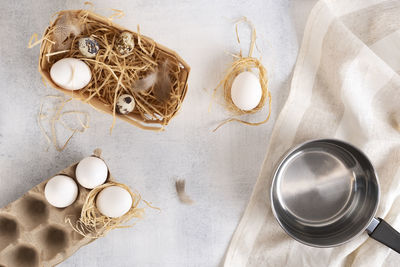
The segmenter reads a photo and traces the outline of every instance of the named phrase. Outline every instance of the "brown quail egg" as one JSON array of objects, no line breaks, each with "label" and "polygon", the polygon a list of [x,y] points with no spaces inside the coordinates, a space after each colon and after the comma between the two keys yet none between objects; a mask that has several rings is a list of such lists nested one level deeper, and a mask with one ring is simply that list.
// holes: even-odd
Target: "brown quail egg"
[{"label": "brown quail egg", "polygon": [[95,58],[100,48],[98,42],[94,39],[90,37],[83,37],[79,39],[79,50],[82,55],[89,58]]},{"label": "brown quail egg", "polygon": [[135,45],[133,35],[129,32],[122,32],[118,38],[116,42],[116,49],[120,55],[126,55],[130,54],[133,50]]},{"label": "brown quail egg", "polygon": [[116,105],[117,112],[121,114],[125,115],[133,111],[135,107],[135,102],[134,97],[128,94],[122,94],[118,99]]}]

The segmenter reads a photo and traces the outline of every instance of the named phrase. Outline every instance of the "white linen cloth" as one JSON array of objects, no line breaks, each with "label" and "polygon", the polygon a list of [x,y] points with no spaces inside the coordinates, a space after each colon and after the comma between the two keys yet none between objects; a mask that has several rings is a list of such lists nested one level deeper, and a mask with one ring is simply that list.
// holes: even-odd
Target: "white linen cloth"
[{"label": "white linen cloth", "polygon": [[304,245],[290,238],[280,227],[274,217],[270,206],[269,191],[274,169],[282,155],[292,146],[313,138],[337,138],[350,142],[364,151],[374,164],[379,177],[381,189],[381,197],[377,215],[383,218],[395,228],[400,231],[400,74],[400,1],[360,0],[320,0],[311,12],[306,26],[301,48],[294,71],[288,99],[274,127],[260,175],[255,186],[251,199],[232,239],[224,261],[224,266],[396,266],[400,266],[400,255],[369,237],[366,233],[341,246],[330,248],[315,248]]}]

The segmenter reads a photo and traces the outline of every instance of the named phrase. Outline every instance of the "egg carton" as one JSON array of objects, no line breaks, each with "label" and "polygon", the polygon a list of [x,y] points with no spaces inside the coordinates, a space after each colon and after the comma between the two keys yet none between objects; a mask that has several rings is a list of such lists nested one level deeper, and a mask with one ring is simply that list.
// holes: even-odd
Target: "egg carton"
[{"label": "egg carton", "polygon": [[[105,104],[96,97],[94,97],[89,100],[87,99],[87,95],[82,94],[79,90],[73,91],[62,88],[52,81],[50,74],[50,63],[48,62],[46,54],[51,44],[45,40],[42,42],[39,57],[39,71],[43,79],[54,88],[63,93],[90,105],[97,110],[114,116],[139,128],[150,130],[160,130],[163,126],[167,125],[172,118],[176,115],[180,108],[180,104],[174,107],[174,111],[171,117],[167,119],[155,119],[150,117],[144,118],[133,112],[126,115],[117,114],[113,114],[113,110],[109,106]],[[190,71],[190,67],[176,52],[156,42],[150,38],[141,34],[140,33],[140,38],[144,41],[155,44],[155,51],[159,52],[165,58],[175,59],[179,64],[179,76],[178,80],[179,88],[179,103],[182,103],[186,95],[188,87],[188,78]],[[58,16],[46,30],[44,34],[45,36],[55,24],[62,14],[68,13],[79,16],[83,12],[89,18],[93,20],[110,26],[122,32],[130,32],[136,40],[139,34],[111,21],[110,19],[95,13],[89,10],[64,10],[57,13]],[[156,113],[154,113],[155,118],[160,116]],[[150,123],[153,126],[149,126]]]},{"label": "egg carton", "polygon": [[[75,202],[71,205],[65,208],[57,208],[50,205],[45,198],[44,193],[44,189],[46,184],[49,179],[41,183],[34,187],[17,200],[0,209],[0,267],[41,267],[54,266],[65,260],[81,247],[95,241],[94,237],[85,237],[74,231],[69,223],[64,221],[68,217],[73,225],[79,219],[82,208],[86,198],[90,190],[80,186],[76,179],[75,170],[78,163],[76,163],[56,174],[66,175],[72,178],[77,182],[78,188],[78,196]],[[114,181],[109,171],[107,181]],[[99,153],[95,152],[95,156],[100,157]]]}]

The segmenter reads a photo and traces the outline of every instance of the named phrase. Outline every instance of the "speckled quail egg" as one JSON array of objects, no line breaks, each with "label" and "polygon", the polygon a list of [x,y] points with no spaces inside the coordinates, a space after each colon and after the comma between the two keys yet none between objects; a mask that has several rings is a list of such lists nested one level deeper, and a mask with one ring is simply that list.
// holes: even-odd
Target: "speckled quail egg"
[{"label": "speckled quail egg", "polygon": [[135,107],[135,102],[134,98],[131,95],[125,94],[119,97],[116,104],[116,108],[118,113],[125,115],[133,111]]},{"label": "speckled quail egg", "polygon": [[79,39],[79,50],[82,55],[89,58],[95,58],[100,48],[98,42],[94,39],[90,37],[83,37]]},{"label": "speckled quail egg", "polygon": [[129,32],[122,32],[118,38],[116,42],[116,49],[120,55],[127,55],[133,51],[135,45],[133,35]]}]

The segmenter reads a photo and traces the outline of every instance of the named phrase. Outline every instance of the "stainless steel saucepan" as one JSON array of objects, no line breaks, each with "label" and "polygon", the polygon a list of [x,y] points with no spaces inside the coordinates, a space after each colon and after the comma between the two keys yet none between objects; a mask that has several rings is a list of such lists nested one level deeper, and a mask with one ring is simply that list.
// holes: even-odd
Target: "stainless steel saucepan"
[{"label": "stainless steel saucepan", "polygon": [[275,171],[271,189],[271,203],[273,212],[281,227],[293,238],[307,245],[318,247],[330,247],[340,245],[354,238],[366,230],[371,237],[400,253],[400,234],[382,219],[374,217],[378,206],[380,193],[377,175],[371,163],[365,154],[355,147],[342,141],[330,139],[308,141],[296,147],[286,154]]}]

